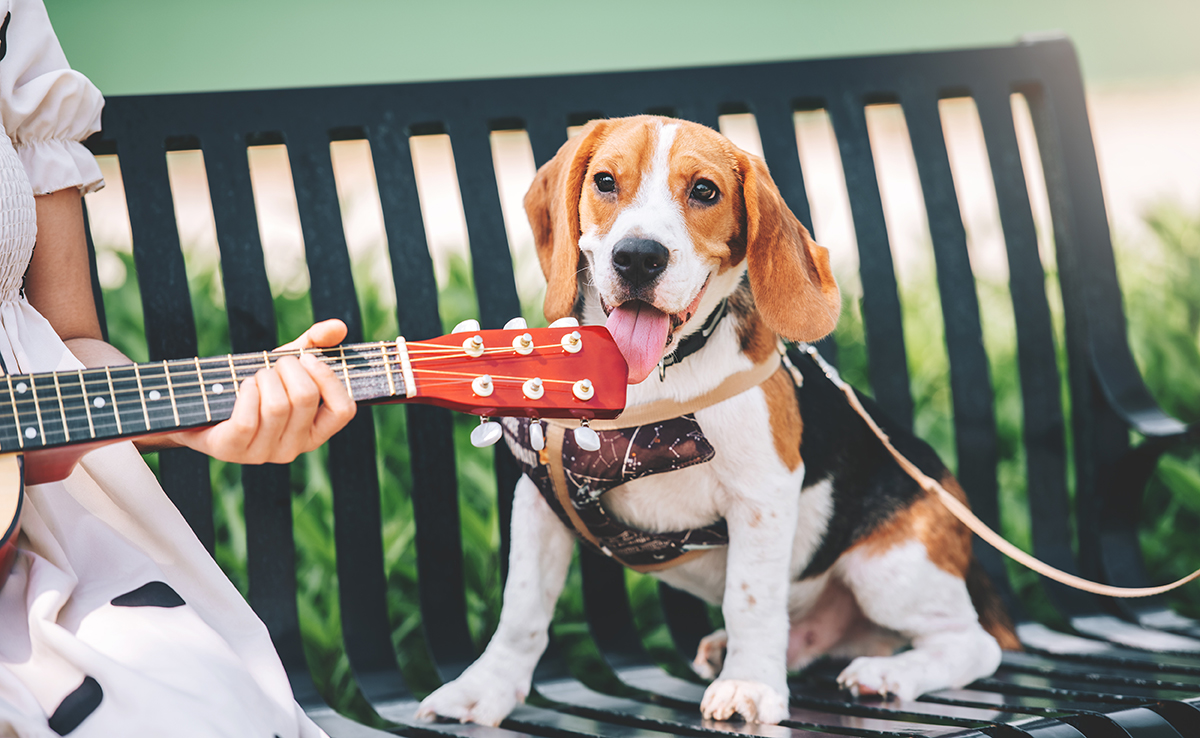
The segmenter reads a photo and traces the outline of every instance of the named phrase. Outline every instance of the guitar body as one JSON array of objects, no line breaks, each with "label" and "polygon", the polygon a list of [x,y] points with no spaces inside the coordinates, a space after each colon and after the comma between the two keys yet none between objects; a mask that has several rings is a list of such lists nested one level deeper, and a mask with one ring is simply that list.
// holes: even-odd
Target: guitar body
[{"label": "guitar body", "polygon": [[16,542],[20,528],[20,514],[24,499],[23,460],[20,454],[12,453],[0,455],[0,521],[10,521],[0,538],[0,587],[12,569],[16,554]]},{"label": "guitar body", "polygon": [[[240,382],[282,355],[296,355],[296,351],[281,351],[22,375],[0,376],[0,585],[2,587],[14,562],[25,483],[40,484],[66,479],[82,456],[98,447],[124,440],[210,425],[230,417]],[[598,326],[555,325],[551,328],[486,330],[471,329],[420,342],[393,341],[347,345],[312,351],[334,370],[357,403],[423,402],[485,417],[515,416],[586,420],[614,418],[624,409],[628,366],[605,327]]]}]

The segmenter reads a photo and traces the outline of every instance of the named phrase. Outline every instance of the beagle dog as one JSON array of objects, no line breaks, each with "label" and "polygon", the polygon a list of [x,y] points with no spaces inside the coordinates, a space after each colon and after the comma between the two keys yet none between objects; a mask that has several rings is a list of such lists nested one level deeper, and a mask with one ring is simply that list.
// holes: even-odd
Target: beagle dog
[{"label": "beagle dog", "polygon": [[[505,437],[526,472],[515,490],[509,571],[498,629],[481,657],[459,677],[422,701],[417,717],[443,717],[496,725],[527,695],[577,538],[721,608],[725,627],[702,640],[694,670],[711,680],[700,707],[705,718],[777,723],[788,716],[787,674],[826,654],[852,659],[838,682],[855,695],[888,694],[910,699],[930,690],[961,686],[995,671],[1002,647],[1018,647],[1011,625],[972,555],[969,531],[903,473],[813,360],[795,354],[752,388],[652,428],[604,432],[603,449],[590,455],[566,439],[561,450],[567,483],[555,497],[546,450],[530,448],[528,423],[505,425]],[[815,341],[834,330],[841,303],[826,249],[816,244],[785,204],[764,163],[708,127],[668,118],[640,116],[591,122],[539,170],[525,200],[547,286],[544,309],[550,321],[568,316],[608,327],[629,364],[628,412],[657,401],[686,402],[718,389],[729,378],[778,359],[780,340]],[[875,405],[863,400],[902,453],[960,497],[961,488],[927,445],[879,417]]]}]

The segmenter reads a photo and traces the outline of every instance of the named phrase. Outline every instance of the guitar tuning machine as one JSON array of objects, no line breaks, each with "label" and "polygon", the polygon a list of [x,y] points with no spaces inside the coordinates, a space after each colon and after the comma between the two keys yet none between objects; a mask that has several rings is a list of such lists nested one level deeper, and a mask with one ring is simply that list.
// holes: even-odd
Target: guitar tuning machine
[{"label": "guitar tuning machine", "polygon": [[484,343],[481,335],[477,334],[467,339],[462,344],[464,352],[469,356],[475,358],[481,356],[484,352]]},{"label": "guitar tuning machine", "polygon": [[574,331],[563,336],[561,342],[563,349],[570,353],[578,353],[582,348],[582,343],[580,331]]},{"label": "guitar tuning machine", "polygon": [[581,419],[581,425],[573,431],[574,437],[577,444],[581,449],[591,452],[598,451],[600,447],[600,440],[598,434],[590,428],[588,419]]},{"label": "guitar tuning machine", "polygon": [[572,390],[576,398],[582,401],[588,401],[594,397],[595,391],[594,385],[587,379],[583,379],[573,383]]},{"label": "guitar tuning machine", "polygon": [[579,323],[577,319],[573,317],[563,317],[565,318],[560,318],[550,323],[549,328],[578,327]]},{"label": "guitar tuning machine", "polygon": [[481,417],[480,425],[473,429],[470,435],[470,440],[473,446],[479,448],[485,448],[496,444],[502,436],[502,429],[500,424],[485,417]]},{"label": "guitar tuning machine", "polygon": [[545,391],[544,384],[540,378],[535,377],[524,382],[522,387],[525,397],[531,400],[538,400],[544,395]]},{"label": "guitar tuning machine", "polygon": [[503,327],[504,330],[518,330],[528,328],[527,323],[523,317],[516,317],[509,320]]},{"label": "guitar tuning machine", "polygon": [[533,338],[530,333],[524,333],[513,338],[512,346],[517,353],[523,355],[528,355],[532,353],[534,348]]},{"label": "guitar tuning machine", "polygon": [[477,332],[481,329],[478,321],[473,319],[467,319],[455,325],[451,332],[453,334],[468,332]]},{"label": "guitar tuning machine", "polygon": [[530,444],[534,451],[542,451],[545,447],[545,438],[543,426],[538,418],[532,419],[529,428]]},{"label": "guitar tuning machine", "polygon": [[471,384],[473,392],[480,397],[485,397],[489,396],[494,392],[495,386],[493,381],[490,375],[484,374],[474,378]]}]

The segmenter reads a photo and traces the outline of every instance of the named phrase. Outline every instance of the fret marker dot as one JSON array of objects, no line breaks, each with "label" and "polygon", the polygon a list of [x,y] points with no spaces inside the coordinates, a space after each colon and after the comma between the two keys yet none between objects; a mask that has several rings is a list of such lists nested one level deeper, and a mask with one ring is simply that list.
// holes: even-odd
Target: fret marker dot
[{"label": "fret marker dot", "polygon": [[16,391],[22,394],[26,392],[28,388],[24,382],[18,382],[15,387]]},{"label": "fret marker dot", "polygon": [[97,408],[102,408],[106,405],[104,398],[100,397],[96,397],[93,401],[94,406]]},{"label": "fret marker dot", "polygon": [[224,386],[220,383],[216,383],[212,385],[212,391],[217,394],[221,394],[224,390]]},{"label": "fret marker dot", "polygon": [[158,400],[162,397],[158,390],[151,390],[148,394],[148,398],[151,400]]},{"label": "fret marker dot", "polygon": [[25,431],[26,438],[32,439],[37,436],[37,431],[32,427],[27,427]]}]

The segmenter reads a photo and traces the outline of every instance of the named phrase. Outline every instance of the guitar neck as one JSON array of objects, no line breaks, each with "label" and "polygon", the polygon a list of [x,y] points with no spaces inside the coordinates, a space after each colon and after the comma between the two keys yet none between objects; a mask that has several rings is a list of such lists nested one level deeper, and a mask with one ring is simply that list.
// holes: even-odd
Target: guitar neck
[{"label": "guitar neck", "polygon": [[[298,356],[297,351],[229,355],[215,358],[186,359],[59,372],[0,377],[0,452],[6,453],[139,436],[205,426],[230,418],[242,381],[286,355]],[[367,402],[407,397],[412,375],[403,341],[343,345],[328,349],[311,349],[304,351],[326,361],[356,401]]]}]

